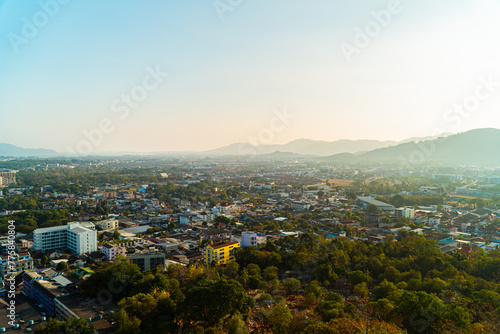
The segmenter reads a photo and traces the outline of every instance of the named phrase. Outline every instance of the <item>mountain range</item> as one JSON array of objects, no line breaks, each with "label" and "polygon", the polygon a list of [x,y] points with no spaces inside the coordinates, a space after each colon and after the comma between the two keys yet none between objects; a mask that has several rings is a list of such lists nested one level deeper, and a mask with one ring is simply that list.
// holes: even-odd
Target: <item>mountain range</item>
[{"label": "mountain range", "polygon": [[[255,146],[248,143],[236,143],[213,150],[201,152],[185,152],[186,155],[209,156],[230,156],[243,158],[258,155],[264,158],[279,158],[308,157],[324,161],[364,162],[383,161],[394,161],[413,164],[431,162],[455,163],[479,165],[500,166],[500,130],[492,128],[471,130],[461,133],[436,137],[410,138],[399,142],[393,141],[361,140],[340,140],[330,142],[305,139],[299,139],[283,145],[263,145]],[[0,144],[0,156],[9,157],[52,157],[64,155],[48,149],[27,149],[8,144]],[[169,152],[168,155],[178,155],[182,152]],[[107,156],[115,156],[120,154],[108,152]],[[167,155],[159,152],[148,155]]]},{"label": "mountain range", "polygon": [[60,155],[56,151],[48,149],[38,149],[24,148],[9,144],[4,143],[0,143],[0,156],[7,157],[52,157]]},{"label": "mountain range", "polygon": [[500,129],[486,128],[472,130],[438,139],[422,141],[417,143],[413,142],[405,143],[390,147],[382,148],[367,152],[357,157],[366,160],[398,160],[402,162],[407,162],[415,164],[433,161],[435,162],[458,163],[481,165],[500,165]]},{"label": "mountain range", "polygon": [[316,156],[319,160],[335,162],[361,162],[365,163],[376,162],[396,162],[401,164],[444,163],[481,165],[488,166],[500,166],[500,130],[492,128],[470,130],[462,133],[442,135],[438,137],[410,138],[401,142],[366,140],[342,140],[330,142],[307,140],[301,139],[282,145],[275,145],[253,146],[249,144],[234,144],[210,151],[203,152],[207,155],[232,155],[241,156],[245,153],[280,157],[284,157],[285,153],[311,157]]},{"label": "mountain range", "polygon": [[[311,156],[329,156],[342,153],[349,153],[358,155],[366,152],[410,142],[420,142],[437,138],[437,136],[432,137],[425,137],[421,138],[415,137],[399,141],[358,140],[317,141],[319,140],[301,139],[295,140],[286,144],[278,145],[254,145],[247,143],[236,143],[212,150],[201,152],[202,155],[216,156],[239,155],[248,155],[253,154],[264,155],[279,151]],[[444,134],[440,136],[441,138],[450,134]]]}]

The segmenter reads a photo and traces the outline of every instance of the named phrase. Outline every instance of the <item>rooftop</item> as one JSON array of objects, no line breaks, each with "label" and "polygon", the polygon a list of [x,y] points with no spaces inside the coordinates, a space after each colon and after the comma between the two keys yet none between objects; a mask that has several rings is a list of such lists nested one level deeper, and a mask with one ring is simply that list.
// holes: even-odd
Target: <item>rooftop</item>
[{"label": "rooftop", "polygon": [[235,242],[232,242],[216,246],[211,247],[214,249],[217,249],[226,247],[238,244],[240,243],[237,241],[233,241]]}]

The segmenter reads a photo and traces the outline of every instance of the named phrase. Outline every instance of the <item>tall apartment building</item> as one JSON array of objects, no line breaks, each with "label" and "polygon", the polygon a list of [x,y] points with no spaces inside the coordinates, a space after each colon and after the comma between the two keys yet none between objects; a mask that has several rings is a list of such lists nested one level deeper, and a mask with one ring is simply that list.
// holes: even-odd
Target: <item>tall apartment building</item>
[{"label": "tall apartment building", "polygon": [[0,186],[5,186],[11,184],[15,184],[16,182],[16,171],[10,171],[6,172],[0,172]]},{"label": "tall apartment building", "polygon": [[234,259],[233,250],[240,247],[240,242],[236,241],[216,246],[207,245],[203,251],[204,255],[204,265],[210,265],[214,262],[217,264],[225,264],[230,261]]},{"label": "tall apartment building", "polygon": [[67,226],[58,226],[46,228],[40,228],[33,231],[34,249],[44,252],[45,251],[55,249],[67,250],[75,254],[84,254],[97,251],[97,233],[93,223],[88,223],[72,222],[67,224]]}]

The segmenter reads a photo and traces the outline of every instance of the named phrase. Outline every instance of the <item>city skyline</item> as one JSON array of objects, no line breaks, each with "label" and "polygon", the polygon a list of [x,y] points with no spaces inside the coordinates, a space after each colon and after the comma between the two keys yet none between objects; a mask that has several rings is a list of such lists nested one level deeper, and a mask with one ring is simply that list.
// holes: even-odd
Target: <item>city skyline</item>
[{"label": "city skyline", "polygon": [[500,54],[494,38],[500,26],[496,19],[500,4],[485,0],[472,3],[465,1],[360,1],[355,4],[336,1],[275,1],[212,1],[194,4],[152,1],[146,5],[133,2],[78,2],[47,0],[17,6],[15,1],[0,1],[1,34],[0,95],[4,125],[0,141],[26,148],[47,148],[62,152],[77,151],[82,142],[94,138],[88,153],[129,151],[133,152],[198,151],[209,150],[261,136],[257,144],[284,144],[300,138],[327,141],[344,139],[401,140],[411,137],[427,137],[443,132],[457,133],[477,128],[500,127],[499,104],[500,66],[496,60]]}]

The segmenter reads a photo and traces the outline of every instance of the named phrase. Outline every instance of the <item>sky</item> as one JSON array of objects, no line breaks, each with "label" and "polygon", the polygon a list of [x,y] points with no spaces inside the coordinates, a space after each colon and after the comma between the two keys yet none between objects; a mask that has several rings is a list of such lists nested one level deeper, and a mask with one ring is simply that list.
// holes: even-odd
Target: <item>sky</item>
[{"label": "sky", "polygon": [[500,3],[495,0],[351,0],[209,0],[187,1],[161,0],[136,1],[122,0],[52,0],[30,1],[0,0],[0,141],[28,148],[47,148],[62,152],[144,152],[206,150],[234,143],[279,144],[302,138],[330,141],[342,139],[398,140],[487,127],[500,128],[500,19]]}]

